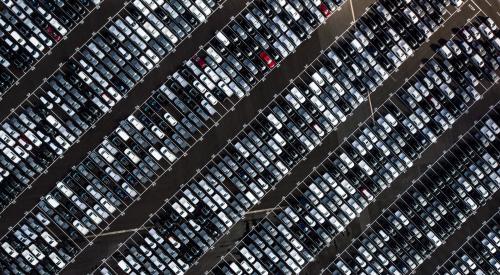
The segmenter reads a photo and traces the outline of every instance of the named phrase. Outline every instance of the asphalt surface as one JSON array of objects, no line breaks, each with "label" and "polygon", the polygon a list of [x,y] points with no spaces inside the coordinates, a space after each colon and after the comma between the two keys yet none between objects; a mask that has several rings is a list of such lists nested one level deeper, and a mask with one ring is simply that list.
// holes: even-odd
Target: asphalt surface
[{"label": "asphalt surface", "polygon": [[20,105],[22,101],[42,83],[44,79],[52,74],[58,67],[60,63],[67,61],[70,56],[74,53],[76,48],[79,47],[91,37],[93,32],[95,32],[108,21],[108,17],[114,15],[124,6],[125,0],[104,0],[100,5],[99,9],[94,10],[82,21],[56,46],[45,56],[29,71],[18,81],[19,84],[12,87],[2,96],[0,112],[0,121],[2,121],[11,113],[11,109]]},{"label": "asphalt surface", "polygon": [[[250,95],[219,121],[219,126],[212,128],[189,152],[187,156],[179,160],[168,173],[158,180],[158,184],[142,195],[141,200],[135,203],[126,211],[126,215],[117,219],[104,234],[94,240],[93,245],[85,250],[62,274],[84,274],[91,271],[106,257],[113,253],[120,243],[144,223],[148,214],[157,210],[166,198],[170,198],[180,186],[194,175],[197,169],[209,161],[211,155],[217,152],[248,122],[279,92],[308,64],[340,34],[350,25],[354,14],[357,18],[373,0],[353,0],[352,10],[349,1],[322,26],[293,54],[252,91]],[[102,137],[112,131],[130,112],[137,105],[143,102],[154,88],[158,87],[182,62],[192,56],[199,46],[212,37],[214,31],[225,25],[233,15],[243,8],[245,2],[238,0],[228,0],[222,9],[217,11],[208,21],[194,32],[191,38],[183,42],[176,52],[169,56],[138,85],[113,110],[98,122],[95,128],[83,136],[65,155],[64,160],[58,160],[43,176],[33,183],[33,187],[18,199],[19,203],[11,206],[1,215],[0,236],[6,233],[9,227],[17,222],[27,210],[31,209],[42,195],[51,190],[57,180],[66,175],[70,168],[81,161],[86,153],[102,141]],[[464,116],[431,147],[422,156],[420,160],[362,212],[359,218],[348,226],[343,235],[335,238],[332,246],[321,253],[315,262],[309,264],[302,274],[317,274],[340,252],[386,207],[431,163],[440,156],[443,149],[448,147],[473,124],[474,120],[482,116],[490,105],[500,101],[499,85],[497,85]],[[187,273],[191,274],[201,274],[212,266],[243,236],[266,214],[266,209],[275,207],[285,195],[317,165],[325,158],[327,152],[332,150],[362,122],[371,115],[369,103],[365,102],[320,146],[310,153],[306,162],[301,162],[290,176],[285,177],[270,194],[241,221],[234,226],[229,234],[219,241],[214,249],[201,258],[200,262]],[[105,0],[100,9],[93,12],[79,27],[69,34],[68,39],[52,50],[52,55],[43,59],[34,71],[30,72],[21,83],[6,94],[1,102],[0,119],[4,118],[10,108],[18,105],[26,96],[27,92],[34,90],[46,76],[50,74],[74,52],[74,48],[81,44],[123,5],[123,1]],[[432,46],[440,40],[450,37],[454,27],[462,25],[473,12],[464,7],[459,16],[454,16],[432,36],[430,41],[419,48],[413,57],[406,61],[399,72],[395,73],[371,96],[371,104],[375,108],[383,103],[390,93],[400,87],[404,80],[416,71],[424,58],[433,54]],[[424,274],[442,262],[453,249],[451,244],[464,239],[480,225],[477,221],[486,220],[492,211],[496,211],[500,201],[498,193],[487,207],[483,207],[443,246],[425,264],[425,270],[419,269],[417,274]],[[500,2],[477,0],[482,9],[499,23]]]},{"label": "asphalt surface", "polygon": [[439,267],[445,263],[455,250],[458,250],[462,245],[468,241],[468,237],[473,235],[483,226],[485,221],[494,216],[499,211],[500,193],[496,193],[487,205],[479,208],[476,213],[469,218],[465,226],[463,226],[447,239],[445,243],[432,253],[431,257],[427,258],[425,264],[420,265],[415,271],[415,274],[433,274]]},{"label": "asphalt surface", "polygon": [[[384,191],[356,220],[349,225],[343,234],[335,238],[334,247],[325,250],[317,256],[317,260],[307,266],[300,274],[316,274],[332,260],[338,252],[342,251],[350,242],[354,238],[394,200],[398,194],[406,189],[411,183],[411,179],[417,178],[426,168],[428,164],[433,163],[441,154],[443,148],[448,148],[457,140],[457,136],[467,131],[473,123],[487,111],[489,106],[500,101],[499,84],[486,94],[484,99],[472,106],[468,114],[459,119],[455,126],[439,138],[438,142],[430,147],[414,165],[411,169],[397,179],[388,190]],[[293,174],[284,178],[277,186],[277,188],[263,199],[261,204],[254,207],[253,211],[266,210],[274,207],[303,179],[325,158],[328,152],[334,149],[357,128],[359,123],[364,121],[371,116],[369,102],[364,102],[353,114],[346,123],[341,124],[335,132],[318,147],[309,154],[307,162],[302,162],[292,170]],[[468,19],[472,17],[478,11],[464,7],[461,12],[454,14],[445,25],[431,36],[430,41],[424,44],[415,52],[415,56],[405,61],[398,72],[392,74],[388,80],[371,95],[371,103],[374,110],[388,98],[390,93],[395,91],[419,68],[420,64],[432,55],[437,44],[444,39],[449,39],[459,26],[466,24]],[[190,269],[187,274],[200,274],[211,267],[234,246],[234,243],[246,235],[248,228],[257,223],[265,216],[265,212],[257,212],[238,222],[228,235],[222,238],[213,250],[203,256],[197,265]],[[357,9],[361,12],[365,8],[358,5]]]},{"label": "asphalt surface", "polygon": [[160,86],[166,80],[166,76],[170,75],[181,65],[183,61],[189,59],[196,51],[200,45],[206,42],[213,36],[214,32],[222,27],[228,22],[230,17],[242,9],[245,3],[237,0],[229,0],[224,4],[223,8],[216,11],[209,20],[209,24],[203,24],[197,30],[193,32],[192,37],[186,40],[177,48],[176,52],[171,54],[160,63],[159,67],[150,72],[142,81],[130,91],[127,98],[123,99],[108,113],[96,123],[94,128],[89,131],[81,137],[79,142],[71,147],[64,155],[63,159],[58,160],[48,169],[46,174],[43,175],[31,184],[31,189],[27,192],[25,192],[16,200],[23,203],[17,203],[10,206],[1,214],[2,223],[0,225],[0,236],[6,233],[9,227],[16,223],[21,217],[24,212],[32,208],[38,201],[41,196],[44,195],[54,187],[57,180],[62,179],[74,165],[78,164],[85,157],[88,152],[96,147],[102,141],[104,136],[110,133],[118,126],[119,122],[127,117],[135,107],[141,104],[150,96],[152,91]]},{"label": "asphalt surface", "polygon": [[[157,185],[142,195],[141,200],[135,203],[126,211],[126,215],[117,219],[110,227],[109,231],[118,231],[136,228],[140,227],[146,219],[145,213],[152,213],[160,207],[166,198],[170,198],[177,190],[179,186],[188,180],[196,173],[196,169],[202,166],[210,160],[211,155],[217,152],[226,144],[226,140],[233,137],[242,129],[243,125],[256,116],[259,110],[267,105],[270,100],[288,84],[290,79],[301,73],[305,66],[311,62],[319,55],[320,51],[328,46],[335,40],[335,36],[341,34],[349,25],[352,20],[352,13],[349,3],[345,3],[342,9],[333,14],[331,18],[313,34],[312,38],[303,43],[296,52],[282,62],[279,69],[274,71],[262,82],[253,89],[249,96],[241,102],[219,122],[219,126],[215,127],[205,135],[203,140],[190,149],[188,155],[176,163],[171,171],[157,181]],[[93,267],[117,248],[120,242],[124,241],[133,231],[127,231],[120,234],[99,237],[93,241],[93,245],[75,259],[77,260],[65,269],[63,274],[85,273],[89,271],[89,267]],[[376,2],[373,0],[362,0],[355,3],[357,13],[361,14],[369,4]],[[237,111],[237,115],[232,114]]]}]

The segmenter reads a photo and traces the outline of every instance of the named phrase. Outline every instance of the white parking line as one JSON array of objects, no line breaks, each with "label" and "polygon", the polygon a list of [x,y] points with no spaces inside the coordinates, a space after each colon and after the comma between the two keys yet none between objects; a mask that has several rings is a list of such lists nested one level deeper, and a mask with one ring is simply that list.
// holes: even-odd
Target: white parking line
[{"label": "white parking line", "polygon": [[448,258],[443,261],[443,264],[437,265],[436,270],[433,274],[434,275],[438,275],[441,268],[448,262],[455,264],[450,261],[450,259],[454,256],[455,256],[457,251],[460,250],[466,245],[470,243],[469,238],[475,237],[481,230],[488,226],[487,224],[491,221],[493,221],[500,213],[500,208],[496,213],[491,216],[488,220],[484,221],[482,226],[479,228],[473,233],[468,235],[467,241],[462,244],[458,249],[454,250]]},{"label": "white parking line", "polygon": [[[125,211],[134,203],[132,203],[128,205],[127,204],[124,210],[122,213],[122,216],[124,211]],[[88,245],[84,247],[81,251],[77,253],[75,257],[81,253],[82,253],[85,248],[85,247],[89,246]],[[136,200],[138,200],[142,194],[146,191],[147,191],[147,189],[145,190],[141,193],[140,192],[139,198],[136,198]],[[161,175],[163,175],[169,171],[171,170],[169,169],[165,170]],[[87,240],[92,236],[88,235],[90,236],[85,237]],[[153,186],[156,184],[156,180],[155,182],[150,185]],[[170,168],[171,168],[174,164],[178,162],[174,162]],[[260,80],[263,81],[266,79],[264,78],[262,79]],[[196,143],[201,140],[198,140],[194,143]],[[213,125],[215,126],[219,125],[217,124]],[[318,26],[315,30],[320,27]],[[239,14],[243,11],[239,11],[241,12],[237,14]],[[188,150],[192,148],[191,146]],[[95,235],[98,236],[99,236],[99,234]],[[90,243],[91,243],[90,239],[89,242]],[[261,81],[256,82],[258,83]],[[19,220],[18,224],[20,222]],[[256,86],[252,87],[253,88]],[[6,233],[7,234],[10,232]],[[227,115],[226,113],[225,115]]]},{"label": "white parking line", "polygon": [[[35,92],[31,93],[28,93],[27,97],[16,107],[12,109],[10,113],[6,116],[2,122],[2,124],[6,122],[14,113],[20,109],[23,110],[22,105],[26,102],[30,102],[31,95],[35,95]],[[175,50],[182,42],[191,37],[191,33],[195,31],[201,26],[207,22],[206,20],[192,30],[188,35],[182,39],[178,41],[177,45],[174,45],[174,49],[170,52],[165,55],[157,64],[159,64],[169,56],[170,54],[175,52]],[[87,130],[83,130],[81,135],[77,137],[76,141],[72,143],[67,142],[72,146],[76,143],[89,132],[94,129],[96,124],[105,116],[108,114],[104,113],[95,123],[90,126]],[[46,167],[44,171],[34,178],[34,180],[27,185],[30,186],[43,175],[57,162],[57,159],[50,164],[50,165]],[[217,6],[213,10],[213,12],[210,16],[215,13],[216,10],[222,8],[224,3],[229,0],[224,0]],[[36,87],[34,91],[43,90],[42,86],[46,83],[47,78],[45,78],[40,85]],[[0,209],[0,215],[12,204],[16,201],[14,200],[6,205],[1,211]],[[142,82],[140,80],[132,86],[129,90],[129,92]],[[78,54],[80,49],[78,47],[73,54],[68,59],[72,59],[74,55]],[[63,72],[59,69],[56,69],[49,77],[53,76],[59,72]],[[158,67],[155,67],[140,79],[143,79]],[[16,197],[16,199],[20,197],[27,189],[23,189]],[[119,10],[115,15],[115,17],[127,7],[127,5]],[[98,33],[107,26],[108,22],[103,26],[95,33]],[[94,34],[83,44],[85,45],[96,35]],[[67,150],[65,150],[60,158],[63,157]],[[130,2],[125,2],[125,4],[130,4]],[[110,107],[110,111],[114,110]],[[52,113],[55,113],[50,110]],[[124,94],[128,95],[127,93]]]},{"label": "white parking line", "polygon": [[[437,164],[440,160],[444,159],[448,156],[444,152],[443,155],[436,159],[431,164],[427,165],[428,168],[423,172],[422,172],[420,176],[414,180],[412,180],[412,184],[403,191],[399,193],[396,197],[399,198],[394,201],[388,206],[383,209],[389,209],[396,204],[399,200],[400,195],[407,193],[410,189],[414,187],[414,184],[418,182],[429,170],[433,169],[433,166]],[[464,135],[459,136],[459,139],[455,141],[452,145],[447,148],[450,148],[444,151],[447,152],[452,148],[456,146],[457,144],[463,140],[463,136],[469,133],[476,126],[475,122],[466,132]],[[381,212],[376,218],[372,219],[375,223],[386,211]],[[359,235],[363,234],[367,231],[371,229],[371,225],[368,224],[366,229],[363,230]],[[347,251],[349,247],[353,247],[350,245],[340,253],[336,253],[340,255],[346,251]],[[485,117],[489,114],[489,110],[488,112],[484,114],[481,118]],[[500,105],[500,103],[496,103],[494,106]],[[376,196],[378,197],[383,192],[381,192]],[[490,88],[494,86],[493,84]],[[491,196],[494,194],[492,192]],[[367,208],[363,209],[364,210]]]},{"label": "white parking line", "polygon": [[[306,70],[302,70],[304,71],[300,73],[301,74]],[[297,79],[297,78],[298,77],[294,78]],[[443,22],[443,24],[444,24],[444,23]],[[347,30],[346,29],[346,31],[347,31]],[[345,33],[345,32],[344,31],[344,33]],[[335,43],[335,42],[334,41],[334,43]],[[333,43],[332,44],[333,46]],[[306,67],[306,69],[307,69],[307,68]],[[299,76],[300,76],[301,75],[299,75]],[[206,166],[205,165],[205,167],[206,167]]]},{"label": "white parking line", "polygon": [[[278,205],[285,201],[285,198],[287,197],[297,190],[298,190],[298,187],[296,187],[290,192],[289,192],[287,196],[282,199],[278,204]],[[380,106],[384,106],[387,102],[392,101],[393,97],[391,96]],[[310,178],[313,173],[315,173],[315,170],[311,172],[304,178]],[[407,79],[410,79],[416,74],[422,70],[418,69],[417,71],[413,73],[411,77]],[[490,89],[496,84],[492,84],[483,94],[486,93]],[[457,120],[465,114],[465,112],[455,119]],[[224,257],[231,253],[232,250],[231,250],[222,257]],[[329,156],[321,162],[322,163],[329,159]],[[432,144],[431,142],[425,149],[428,149]],[[304,184],[304,181],[300,181],[298,185],[299,187],[303,182]],[[335,150],[331,150],[334,151],[339,148],[342,145],[338,145]],[[472,17],[472,18],[476,17],[479,12],[479,11]],[[429,57],[429,61],[433,56],[437,54],[438,53],[434,53],[430,59]],[[400,90],[400,88],[404,86],[405,82],[404,84],[400,86],[401,87],[396,90]],[[349,137],[354,135],[354,133],[352,133]],[[472,105],[468,107],[469,110],[472,106]],[[363,123],[361,124],[365,124],[368,119]],[[238,242],[234,245],[237,246],[239,242]],[[454,36],[454,35],[450,38],[451,40]],[[326,138],[329,135],[325,135]],[[269,216],[269,214],[265,216]],[[475,104],[476,102],[472,103]]]},{"label": "white parking line", "polygon": [[78,27],[78,25],[81,25],[85,23],[85,19],[94,11],[99,9],[101,5],[95,5],[94,9],[89,10],[85,7],[84,7],[88,12],[88,14],[83,17],[79,22],[75,22],[75,26],[71,29],[70,29],[66,35],[64,35],[60,41],[56,41],[54,45],[50,48],[37,60],[31,65],[29,69],[20,76],[19,77],[15,74],[8,68],[9,71],[13,74],[16,79],[16,82],[3,92],[0,96],[0,103],[2,100],[4,95],[8,92],[15,86],[19,85],[20,82],[29,72],[34,70],[40,61],[46,57],[51,55],[53,49],[63,42],[65,40],[67,40],[68,35],[70,35],[74,29]]},{"label": "white parking line", "polygon": [[[279,204],[280,204],[285,201],[285,197],[283,197],[283,198],[278,204],[275,208],[279,208]],[[288,195],[289,195],[298,190],[298,187],[295,187]],[[455,14],[459,10],[455,10],[450,16],[447,20],[448,20],[452,17],[451,16]],[[419,69],[415,72],[414,72],[410,78],[411,78],[422,69]],[[392,96],[387,99],[384,102],[381,106],[382,106],[392,98]],[[312,171],[306,178],[311,176],[315,171]],[[444,21],[441,26],[443,26],[446,22],[447,21]],[[472,17],[472,18],[476,16],[479,11]],[[396,89],[398,90],[402,87],[403,87],[404,83],[400,88]],[[326,134],[324,138],[329,137]],[[300,186],[302,182],[301,182],[297,185]],[[350,136],[354,135],[354,133],[353,132]],[[435,53],[431,56],[433,57],[436,53]],[[227,256],[231,251],[226,254]],[[373,92],[369,92],[370,95]],[[363,124],[364,124],[367,122],[365,121]],[[337,148],[338,148],[341,146],[339,145]],[[339,38],[341,37],[343,36],[339,36]],[[323,163],[325,160],[322,161],[322,162]],[[348,31],[349,29],[345,30]],[[434,31],[433,34],[435,33]],[[377,90],[373,91],[374,92]],[[270,215],[265,215],[268,216]]]}]

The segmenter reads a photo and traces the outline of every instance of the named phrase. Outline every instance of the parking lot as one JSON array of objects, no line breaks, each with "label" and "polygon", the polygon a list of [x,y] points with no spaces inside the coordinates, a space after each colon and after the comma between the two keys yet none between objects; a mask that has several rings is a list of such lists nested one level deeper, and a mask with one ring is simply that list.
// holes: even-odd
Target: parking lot
[{"label": "parking lot", "polygon": [[[489,157],[475,165],[496,169],[493,162],[498,152],[495,139],[498,111],[489,108],[499,102],[498,87],[498,31],[494,31],[499,18],[489,2],[413,4],[406,9],[404,1],[383,1],[385,8],[367,7],[378,1],[337,2],[296,1],[285,7],[286,0],[249,4],[228,0],[186,5],[195,16],[182,14],[171,28],[184,26],[186,41],[176,40],[166,29],[140,52],[141,42],[125,40],[135,26],[126,19],[130,14],[137,20],[157,12],[159,1],[135,1],[133,10],[121,11],[95,36],[53,72],[49,70],[43,83],[24,102],[9,101],[9,94],[22,84],[7,91],[6,104],[11,102],[14,113],[6,113],[4,143],[13,148],[4,150],[2,175],[9,184],[3,197],[0,232],[13,244],[5,249],[22,250],[38,237],[22,227],[28,224],[39,233],[46,231],[62,246],[55,258],[30,261],[42,274],[42,264],[67,274],[101,272],[165,271],[198,274],[209,270],[214,273],[293,272],[315,275],[339,257],[350,266],[351,239],[359,239],[367,223],[371,225],[418,177],[475,124],[477,129],[471,137],[488,146]],[[282,235],[272,235],[279,245],[261,251],[279,258],[242,258],[235,250],[270,237],[274,225]],[[406,273],[422,264],[414,259],[405,263],[394,261],[394,266],[357,262],[352,273],[368,266],[375,272]],[[486,184],[467,201],[471,209],[494,208],[498,200],[486,200],[496,192],[495,186]],[[30,247],[27,253],[15,255],[18,268],[28,270],[29,255],[40,251]],[[297,239],[292,243],[279,223],[288,224],[286,217],[301,225],[299,230],[288,227]],[[335,194],[321,210],[311,211],[331,187]],[[273,9],[284,9],[287,17],[267,20]],[[329,168],[341,172],[330,180],[320,173]],[[304,250],[290,252],[287,245],[298,241]],[[26,133],[25,144],[13,145],[20,132]],[[435,244],[437,253],[446,255],[448,246]],[[321,175],[326,183],[307,184],[317,181],[313,174]],[[433,231],[445,240],[452,232]],[[161,24],[153,27],[146,36],[155,36],[154,27],[161,31]],[[465,217],[457,227],[467,227],[470,221]],[[123,54],[119,47],[128,47],[132,55]],[[149,261],[140,255],[151,255],[151,248],[156,255]],[[449,238],[468,233],[458,229]],[[309,220],[295,220],[299,212]],[[104,88],[108,92],[94,96]]]}]

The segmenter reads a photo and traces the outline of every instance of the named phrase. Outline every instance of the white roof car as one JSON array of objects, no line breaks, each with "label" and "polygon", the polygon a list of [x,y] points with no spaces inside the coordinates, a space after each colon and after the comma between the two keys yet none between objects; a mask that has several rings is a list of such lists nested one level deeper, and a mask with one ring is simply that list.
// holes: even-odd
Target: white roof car
[{"label": "white roof car", "polygon": [[43,254],[43,253],[35,244],[31,244],[28,248],[33,255],[39,260],[43,260],[45,258],[45,254]]},{"label": "white roof car", "polygon": [[59,258],[55,252],[51,252],[53,253],[49,254],[49,257],[56,266],[60,269],[62,269],[65,265],[65,264],[61,258]]},{"label": "white roof car", "polygon": [[130,115],[127,119],[137,130],[141,131],[144,127],[142,123],[136,118],[134,117],[136,116]]},{"label": "white roof car", "polygon": [[130,274],[132,271],[132,269],[127,264],[124,260],[120,260],[118,263],[118,265],[122,271],[126,273],[126,274]]},{"label": "white roof car", "polygon": [[107,150],[101,147],[101,148],[98,149],[98,153],[109,163],[112,163],[115,159]]},{"label": "white roof car", "polygon": [[45,200],[54,208],[58,207],[61,204],[51,195],[49,194],[45,196]]},{"label": "white roof car", "polygon": [[165,147],[162,147],[160,150],[160,151],[169,161],[173,163],[177,158],[172,152]]},{"label": "white roof car", "polygon": [[3,242],[1,246],[7,254],[13,258],[15,258],[20,254],[7,242]]},{"label": "white roof car", "polygon": [[482,23],[479,27],[480,32],[488,39],[493,39],[494,37],[494,35],[490,28],[484,23]]},{"label": "white roof car", "polygon": [[274,114],[271,113],[266,116],[268,120],[272,123],[274,127],[279,130],[280,128],[281,130],[282,124],[279,120],[278,120]]},{"label": "white roof car", "polygon": [[208,91],[207,90],[204,94],[205,97],[211,104],[215,106],[218,102],[218,101],[213,95],[213,94]]},{"label": "white roof car", "polygon": [[106,208],[106,210],[110,212],[110,213],[114,213],[116,209],[113,205],[110,204],[106,198],[101,198],[99,202]]},{"label": "white roof car", "polygon": [[445,45],[443,45],[439,50],[439,52],[444,58],[449,59],[453,57],[453,55],[450,49]]},{"label": "white roof car", "polygon": [[75,226],[78,231],[83,235],[87,235],[89,232],[89,231],[80,221],[76,220],[72,222],[73,226]]},{"label": "white roof car", "polygon": [[47,243],[48,244],[52,247],[56,247],[58,244],[58,243],[48,232],[44,231],[45,232],[42,232],[41,236]]},{"label": "white roof car", "polygon": [[162,155],[153,147],[152,147],[148,149],[148,152],[152,155],[155,160],[160,161],[162,159]]},{"label": "white roof car", "polygon": [[57,185],[57,187],[65,196],[69,198],[70,197],[73,195],[73,191],[67,187],[64,183],[60,182],[57,182],[56,187]]},{"label": "white roof car", "polygon": [[115,130],[115,134],[116,132],[120,137],[122,139],[125,141],[126,141],[131,137],[120,127],[119,127]]},{"label": "white roof car", "polygon": [[27,250],[24,250],[21,254],[32,266],[36,266],[37,265],[39,261],[38,260],[32,253]]},{"label": "white roof car", "polygon": [[121,185],[121,186],[130,196],[134,198],[135,197],[137,196],[137,193],[128,183],[124,182]]},{"label": "white roof car", "polygon": [[403,12],[413,23],[414,24],[418,23],[419,21],[419,19],[417,15],[408,7],[406,7],[403,11]]},{"label": "white roof car", "polygon": [[177,121],[170,113],[166,112],[164,115],[164,117],[170,125],[174,127],[175,126],[176,126],[178,122]]},{"label": "white roof car", "polygon": [[205,50],[210,57],[212,57],[213,60],[214,59],[215,62],[220,63],[224,60],[222,58],[212,47],[209,47],[205,48]]},{"label": "white roof car", "polygon": [[488,118],[485,122],[486,126],[493,132],[497,135],[500,134],[500,128],[496,122],[490,118]]},{"label": "white roof car", "polygon": [[95,210],[89,209],[86,212],[87,216],[97,225],[99,225],[102,221],[102,219],[93,211]]},{"label": "white roof car", "polygon": [[124,150],[125,155],[131,159],[134,164],[136,164],[140,162],[142,160],[130,149],[128,148]]},{"label": "white roof car", "polygon": [[163,139],[165,137],[165,133],[157,126],[155,125],[151,127],[151,131],[160,139]]}]

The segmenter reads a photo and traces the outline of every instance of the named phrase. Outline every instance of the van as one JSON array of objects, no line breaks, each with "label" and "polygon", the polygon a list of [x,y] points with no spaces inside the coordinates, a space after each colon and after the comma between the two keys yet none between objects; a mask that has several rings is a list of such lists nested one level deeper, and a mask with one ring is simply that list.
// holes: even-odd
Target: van
[{"label": "van", "polygon": [[230,45],[230,41],[228,39],[222,32],[218,31],[217,31],[215,36],[225,47],[226,45],[226,47]]},{"label": "van", "polygon": [[472,62],[476,65],[481,68],[484,66],[484,62],[482,58],[477,53],[472,56]]},{"label": "van", "polygon": [[355,39],[353,39],[350,44],[351,44],[352,47],[359,53],[363,52],[363,47],[359,41]]},{"label": "van", "polygon": [[58,201],[51,195],[50,194],[45,196],[45,200],[54,208],[58,207],[60,205]]},{"label": "van", "polygon": [[497,51],[500,51],[500,39],[499,37],[495,37],[492,41],[491,39],[491,44],[493,44],[493,45]]},{"label": "van", "polygon": [[446,59],[449,59],[453,57],[451,50],[445,45],[444,45],[439,49],[439,53]]},{"label": "van", "polygon": [[125,141],[126,141],[131,137],[120,127],[118,127],[115,131],[115,133],[119,136]]},{"label": "van", "polygon": [[21,37],[17,31],[13,31],[10,33],[13,39],[22,46],[24,46],[26,43],[26,41]]},{"label": "van", "polygon": [[283,138],[279,133],[275,133],[273,136],[274,140],[277,141],[278,144],[283,147],[284,146],[286,145],[286,141]]}]

